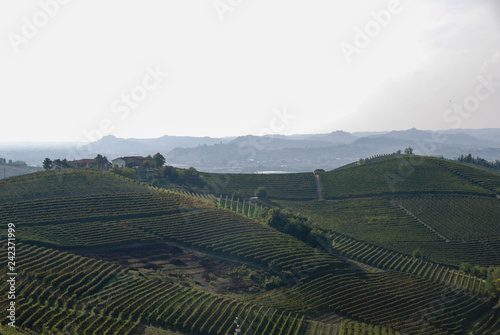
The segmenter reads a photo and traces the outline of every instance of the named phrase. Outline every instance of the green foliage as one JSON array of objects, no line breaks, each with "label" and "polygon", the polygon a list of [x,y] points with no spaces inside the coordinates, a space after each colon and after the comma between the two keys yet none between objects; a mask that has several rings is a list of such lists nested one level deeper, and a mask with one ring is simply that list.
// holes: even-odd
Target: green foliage
[{"label": "green foliage", "polygon": [[413,149],[410,147],[406,148],[405,147],[404,154],[408,155],[412,155],[413,153]]},{"label": "green foliage", "polygon": [[490,294],[495,297],[500,297],[500,267],[495,267],[489,269],[486,281],[486,288],[489,294]]},{"label": "green foliage", "polygon": [[266,278],[264,283],[266,290],[270,290],[278,287],[282,285],[283,284],[281,278],[277,276],[271,276]]},{"label": "green foliage", "polygon": [[162,168],[164,165],[166,161],[165,157],[159,153],[157,153],[152,157],[155,168]]},{"label": "green foliage", "polygon": [[263,186],[259,186],[256,190],[254,194],[254,195],[260,199],[262,199],[267,198],[268,192],[267,193],[267,188]]},{"label": "green foliage", "polygon": [[461,155],[455,160],[459,162],[472,164],[483,167],[495,170],[500,171],[500,160],[496,160],[492,162],[490,162],[482,158],[478,157],[474,158],[470,152],[468,155],[464,156],[465,155]]},{"label": "green foliage", "polygon": [[273,208],[262,213],[265,223],[271,227],[277,229],[277,230],[306,242],[314,244],[314,239],[311,234],[314,226],[310,219],[300,214],[289,211],[282,210],[278,208]]},{"label": "green foliage", "polygon": [[52,169],[52,160],[48,158],[45,158],[43,162],[43,167],[45,170],[49,170]]},{"label": "green foliage", "polygon": [[137,179],[136,170],[132,168],[122,167],[124,168],[119,168],[118,166],[114,166],[111,171],[111,172],[116,174],[130,179],[135,180]]},{"label": "green foliage", "polygon": [[93,168],[94,167],[98,169],[107,169],[110,164],[106,156],[101,156],[103,155],[99,154],[94,158]]}]

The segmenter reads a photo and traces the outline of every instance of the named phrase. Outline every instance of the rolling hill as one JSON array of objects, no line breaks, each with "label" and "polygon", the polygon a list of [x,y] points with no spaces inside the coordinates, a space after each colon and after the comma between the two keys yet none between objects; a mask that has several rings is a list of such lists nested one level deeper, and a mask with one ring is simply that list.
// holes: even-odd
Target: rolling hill
[{"label": "rolling hill", "polygon": [[[244,334],[469,334],[495,334],[500,332],[498,302],[482,278],[457,270],[461,262],[485,266],[500,266],[500,200],[497,196],[500,185],[500,176],[472,167],[436,158],[405,155],[356,164],[319,174],[319,184],[324,200],[318,200],[316,179],[312,173],[263,175],[201,173],[208,195],[151,187],[107,172],[83,169],[49,171],[0,180],[0,219],[15,225],[16,253],[16,327],[23,332],[69,334],[233,334],[236,328],[235,317]],[[266,225],[266,214],[272,206],[310,218],[313,241],[291,236]],[[267,188],[267,199],[259,199],[259,207],[243,202],[259,187]],[[3,314],[11,300],[5,294],[0,301]],[[3,280],[2,289],[6,291],[9,284]],[[6,228],[2,241],[8,241]],[[233,195],[244,197],[240,202]]]}]

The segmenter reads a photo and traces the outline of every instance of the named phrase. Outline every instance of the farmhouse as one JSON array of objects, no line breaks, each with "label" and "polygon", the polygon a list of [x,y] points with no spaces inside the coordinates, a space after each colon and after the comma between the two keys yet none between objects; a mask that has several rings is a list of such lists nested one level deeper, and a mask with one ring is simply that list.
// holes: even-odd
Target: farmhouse
[{"label": "farmhouse", "polygon": [[113,166],[116,166],[121,168],[124,167],[130,167],[128,166],[136,167],[143,164],[145,161],[149,161],[151,159],[140,156],[129,156],[127,157],[120,157],[112,160]]}]

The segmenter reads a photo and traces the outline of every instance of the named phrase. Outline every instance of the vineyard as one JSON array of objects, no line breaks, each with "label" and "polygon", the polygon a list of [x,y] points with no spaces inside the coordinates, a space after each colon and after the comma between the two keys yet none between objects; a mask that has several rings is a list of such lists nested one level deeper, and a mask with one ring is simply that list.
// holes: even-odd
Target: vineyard
[{"label": "vineyard", "polygon": [[[406,276],[391,272],[377,273],[356,273],[349,272],[342,274],[330,274],[318,277],[299,287],[276,294],[282,295],[282,301],[278,306],[292,312],[307,313],[322,313],[329,311],[369,323],[382,325],[409,334],[462,334],[476,317],[492,306],[493,301],[466,294],[458,290],[453,290],[443,285],[419,278]],[[266,301],[267,295],[256,299]]]},{"label": "vineyard", "polygon": [[192,197],[174,194],[162,193],[135,193],[114,194],[40,200],[1,205],[2,219],[8,219],[15,224],[29,224],[56,223],[89,221],[126,218],[133,216],[151,216],[203,207],[207,207],[207,204]]},{"label": "vineyard", "polygon": [[[392,193],[420,193],[424,192],[433,193],[461,193],[494,195],[492,190],[459,175],[440,165],[443,161],[435,158],[419,156],[403,157],[337,170],[333,170],[320,175],[323,197],[327,199],[347,198],[353,196],[381,195]],[[480,169],[470,168],[478,171],[481,176],[488,173]],[[492,174],[490,178],[498,180],[499,176]]]},{"label": "vineyard", "polygon": [[[494,217],[499,210],[495,205],[498,199],[490,197],[464,196],[433,196],[424,197],[397,197],[395,201],[389,197],[360,198],[340,200],[297,202],[289,201],[276,201],[283,208],[289,208],[300,212],[311,217],[321,228],[333,233],[351,237],[359,241],[368,243],[403,254],[410,255],[417,249],[430,261],[457,267],[462,262],[487,266],[500,264],[500,241],[497,227],[499,222],[491,219],[480,220],[484,217]],[[399,207],[398,202],[401,198],[407,201],[425,201],[420,199],[461,199],[463,208],[473,208],[490,209],[482,212],[476,211],[466,214],[452,223],[454,227],[471,215],[475,215],[478,219],[474,220],[473,225],[491,233],[479,240],[454,240],[447,242],[446,236],[440,236],[436,230],[425,226],[415,218]],[[451,212],[437,209],[434,215],[438,217],[449,217]],[[438,206],[429,200],[428,209]],[[470,204],[466,204],[470,199],[474,200]],[[438,224],[445,224],[442,220]]]},{"label": "vineyard", "polygon": [[[145,185],[107,172],[83,169],[72,169],[24,175],[0,181],[0,221],[14,223],[16,228],[16,329],[22,334],[161,334],[192,335],[233,334],[238,324],[243,334],[308,335],[499,334],[500,329],[498,300],[486,280],[458,271],[461,262],[484,266],[500,266],[500,204],[497,198],[498,178],[483,170],[434,158],[389,155],[320,174],[321,191],[326,200],[318,200],[313,173],[258,175],[200,173],[210,193],[193,193],[179,188],[168,190]],[[5,314],[10,300],[2,293],[0,304],[3,328],[8,323]],[[267,198],[249,200],[259,186],[267,189]],[[2,279],[0,289],[7,293],[9,283]],[[287,235],[295,227],[305,234]],[[0,271],[2,278],[8,277],[4,266]],[[7,240],[5,230],[2,234],[4,247]]]},{"label": "vineyard", "polygon": [[230,196],[238,192],[240,196],[247,197],[253,197],[258,187],[266,187],[268,198],[277,199],[312,200],[317,198],[315,179],[312,173],[273,174],[223,174],[205,173],[202,176],[210,192],[217,194],[228,195]]},{"label": "vineyard", "polygon": [[11,203],[36,199],[41,199],[59,197],[67,197],[89,195],[124,193],[149,192],[149,190],[138,183],[125,182],[123,177],[97,170],[85,169],[62,169],[50,171],[32,173],[0,180],[0,204],[5,203]]},{"label": "vineyard", "polygon": [[288,202],[281,201],[277,202],[281,207],[294,209],[314,219],[322,228],[351,236],[363,241],[379,243],[398,241],[410,241],[415,242],[428,241],[439,242],[440,238],[417,223],[417,221],[392,205],[389,199],[382,197],[372,198],[341,200],[302,202]]},{"label": "vineyard", "polygon": [[359,241],[342,235],[337,234],[332,237],[331,243],[333,250],[340,255],[348,257],[360,262],[382,269],[397,271],[424,278],[437,282],[475,294],[485,295],[485,284],[484,280],[464,274],[451,268],[410,256],[405,255],[370,244]]},{"label": "vineyard", "polygon": [[[282,311],[245,302],[237,301],[171,283],[146,279],[108,263],[46,248],[23,244],[19,249],[19,262],[23,264],[23,271],[20,275],[17,288],[19,314],[17,322],[20,326],[37,332],[91,334],[138,334],[144,323],[173,328],[196,334],[225,334],[234,329],[233,321],[236,316],[240,318],[248,334],[298,334],[302,327],[303,317],[291,312]],[[0,302],[1,309],[5,310],[7,301],[4,296]],[[5,290],[7,283],[2,283],[1,288]]]},{"label": "vineyard", "polygon": [[432,160],[433,163],[437,165],[445,168],[455,174],[471,182],[494,192],[497,194],[500,194],[500,175],[489,172],[479,168],[463,164],[457,164],[457,163],[445,160]]},{"label": "vineyard", "polygon": [[316,250],[289,236],[262,225],[250,219],[246,219],[238,215],[221,210],[213,209],[200,210],[151,218],[123,220],[123,223],[166,239],[179,242],[228,257],[235,257],[243,261],[255,262],[263,265],[267,268],[282,270],[300,271],[304,268],[314,271],[321,271],[335,267],[344,267],[342,262],[322,251]]},{"label": "vineyard", "polygon": [[46,245],[66,247],[99,246],[164,239],[184,243],[210,252],[261,264],[267,268],[288,269],[304,267],[312,267],[319,269],[342,266],[341,262],[323,252],[315,250],[292,237],[278,232],[255,221],[221,209],[210,208],[206,203],[187,196],[163,193],[158,193],[110,195],[41,200],[18,203],[18,205],[4,205],[2,209],[3,217],[8,218],[22,228],[20,235],[26,241],[41,242]]},{"label": "vineyard", "polygon": [[491,239],[500,237],[500,200],[492,197],[464,196],[428,196],[424,197],[412,197],[396,198],[394,202],[410,212],[417,217],[450,240],[469,240],[486,238]]}]

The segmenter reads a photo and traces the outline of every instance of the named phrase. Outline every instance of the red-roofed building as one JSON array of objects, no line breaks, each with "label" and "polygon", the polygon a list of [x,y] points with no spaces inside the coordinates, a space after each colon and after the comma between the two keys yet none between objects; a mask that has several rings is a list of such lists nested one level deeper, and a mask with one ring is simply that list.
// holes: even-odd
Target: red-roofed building
[{"label": "red-roofed building", "polygon": [[81,160],[76,160],[72,161],[73,166],[77,168],[88,168],[92,166],[95,162],[95,159],[79,159]]}]

